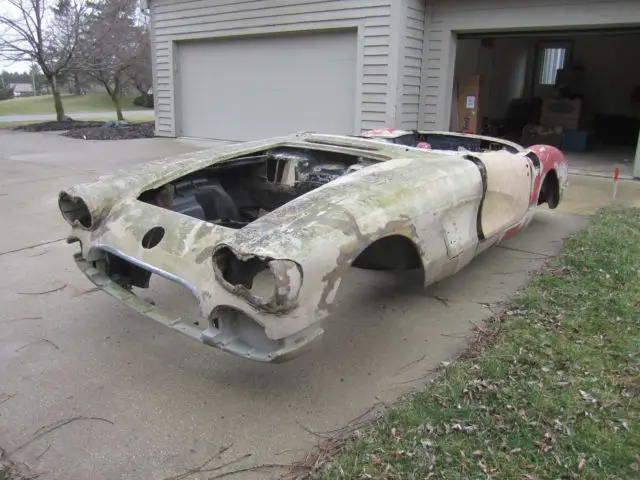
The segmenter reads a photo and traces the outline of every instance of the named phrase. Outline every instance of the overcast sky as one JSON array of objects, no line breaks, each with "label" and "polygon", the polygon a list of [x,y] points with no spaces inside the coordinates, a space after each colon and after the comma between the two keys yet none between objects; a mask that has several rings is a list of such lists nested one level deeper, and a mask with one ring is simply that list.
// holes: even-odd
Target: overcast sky
[{"label": "overcast sky", "polygon": [[22,73],[29,70],[29,63],[13,63],[5,61],[0,58],[0,72],[3,71]]},{"label": "overcast sky", "polygon": [[[29,70],[29,63],[15,63],[6,61],[0,57],[0,72],[6,70],[10,72],[23,72]],[[0,0],[0,15],[6,15],[9,10],[4,2]],[[9,18],[13,18],[13,14],[12,16]]]}]

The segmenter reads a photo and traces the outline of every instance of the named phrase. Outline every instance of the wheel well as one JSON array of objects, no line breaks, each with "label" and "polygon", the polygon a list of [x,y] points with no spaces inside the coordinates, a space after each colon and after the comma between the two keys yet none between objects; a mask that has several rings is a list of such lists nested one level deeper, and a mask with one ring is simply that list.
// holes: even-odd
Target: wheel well
[{"label": "wheel well", "polygon": [[370,245],[363,251],[358,256],[351,265],[357,268],[379,270],[408,270],[422,268],[422,263],[418,249],[412,240],[402,235],[391,235],[377,240]]},{"label": "wheel well", "polygon": [[546,202],[551,209],[555,209],[558,206],[560,189],[558,177],[555,170],[550,170],[545,177],[540,192],[538,203],[540,205]]}]

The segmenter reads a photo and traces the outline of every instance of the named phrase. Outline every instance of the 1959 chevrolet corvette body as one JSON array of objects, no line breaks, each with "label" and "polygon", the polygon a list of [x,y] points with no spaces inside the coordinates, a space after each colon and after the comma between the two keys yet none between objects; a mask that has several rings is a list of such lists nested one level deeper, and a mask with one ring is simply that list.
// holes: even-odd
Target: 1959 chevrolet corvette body
[{"label": "1959 chevrolet corvette body", "polygon": [[[292,358],[322,333],[322,322],[329,314],[342,279],[351,266],[376,269],[423,269],[425,286],[456,273],[482,252],[529,224],[538,205],[545,203],[554,209],[561,200],[567,181],[567,160],[561,152],[550,145],[526,148],[495,138],[439,132],[407,132],[388,130],[348,136],[307,133],[238,144],[152,162],[66,189],[58,195],[61,214],[72,226],[69,243],[79,242],[80,250],[74,257],[79,268],[97,286],[139,312],[190,337],[248,359],[277,363]],[[136,295],[133,287],[148,288],[152,274],[160,275],[187,287],[196,298],[202,318],[185,320],[171,316]]]}]

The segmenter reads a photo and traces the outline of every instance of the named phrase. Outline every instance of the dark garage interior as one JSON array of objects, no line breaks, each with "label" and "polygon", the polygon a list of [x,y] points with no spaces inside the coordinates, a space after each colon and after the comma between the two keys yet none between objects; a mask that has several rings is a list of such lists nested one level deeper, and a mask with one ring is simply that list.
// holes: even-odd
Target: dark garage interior
[{"label": "dark garage interior", "polygon": [[470,91],[477,98],[476,109],[478,121],[471,128],[478,132],[510,139],[521,143],[525,146],[542,143],[558,146],[573,159],[584,162],[599,161],[606,170],[613,170],[614,164],[631,173],[640,130],[640,63],[637,56],[637,47],[640,43],[640,29],[597,30],[490,33],[458,35],[450,129],[462,132],[469,128],[468,119],[464,119]]}]

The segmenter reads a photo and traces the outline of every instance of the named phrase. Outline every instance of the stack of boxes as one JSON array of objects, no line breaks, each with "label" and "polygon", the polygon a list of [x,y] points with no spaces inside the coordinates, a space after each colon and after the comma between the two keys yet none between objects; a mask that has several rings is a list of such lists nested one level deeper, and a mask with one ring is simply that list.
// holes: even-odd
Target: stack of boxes
[{"label": "stack of boxes", "polygon": [[[525,147],[535,144],[545,144],[555,146],[563,150],[573,152],[582,152],[588,150],[591,136],[590,130],[588,108],[584,98],[584,90],[583,86],[584,72],[579,67],[557,70],[555,90],[556,97],[542,99],[539,122],[535,123],[538,116],[536,111],[535,119],[531,117],[532,124],[527,125],[522,132],[522,138],[521,142]],[[481,76],[476,74],[462,77],[458,84],[457,109],[457,130],[465,133],[482,133],[482,106],[480,100],[483,86]]]},{"label": "stack of boxes", "polygon": [[556,145],[566,151],[577,152],[586,151],[589,147],[589,142],[588,117],[586,114],[585,104],[582,98],[551,98],[543,100],[540,122],[542,126],[556,129],[561,129],[561,145]]},{"label": "stack of boxes", "polygon": [[463,133],[478,134],[482,133],[482,118],[480,100],[482,85],[482,80],[480,75],[470,75],[461,79],[458,86],[459,91],[458,96],[458,128]]},{"label": "stack of boxes", "polygon": [[543,99],[540,124],[545,127],[561,130],[561,141],[558,147],[565,151],[576,152],[582,152],[588,150],[590,137],[588,107],[584,99],[584,71],[579,67],[559,69],[556,76],[556,89],[560,94],[559,98],[549,98]]}]

